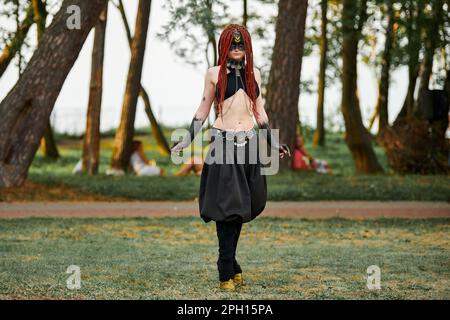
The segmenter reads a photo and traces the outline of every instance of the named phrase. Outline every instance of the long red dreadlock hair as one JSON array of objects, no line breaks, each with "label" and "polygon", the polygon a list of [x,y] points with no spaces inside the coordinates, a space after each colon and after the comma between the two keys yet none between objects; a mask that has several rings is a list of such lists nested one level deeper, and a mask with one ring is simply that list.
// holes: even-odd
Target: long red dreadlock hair
[{"label": "long red dreadlock hair", "polygon": [[251,101],[251,107],[254,115],[257,116],[256,105],[255,78],[254,74],[252,46],[251,37],[246,27],[238,24],[227,24],[219,37],[218,49],[219,55],[217,65],[220,66],[217,86],[219,95],[218,109],[222,117],[222,110],[226,87],[227,87],[227,72],[226,63],[228,55],[232,42],[233,32],[238,31],[242,33],[245,49],[245,55],[244,59],[246,60],[245,69],[245,74],[247,93]]}]

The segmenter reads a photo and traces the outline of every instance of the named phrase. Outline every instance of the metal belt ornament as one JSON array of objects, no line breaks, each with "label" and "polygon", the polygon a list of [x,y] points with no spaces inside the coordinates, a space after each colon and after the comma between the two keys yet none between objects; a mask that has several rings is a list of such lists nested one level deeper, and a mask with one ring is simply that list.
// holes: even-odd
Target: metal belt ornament
[{"label": "metal belt ornament", "polygon": [[245,146],[250,139],[256,134],[254,129],[252,128],[251,130],[245,131],[231,132],[233,131],[225,131],[225,136],[222,132],[224,131],[217,131],[216,135],[218,136],[225,137],[226,140],[230,141],[234,141],[234,145],[240,147]]}]

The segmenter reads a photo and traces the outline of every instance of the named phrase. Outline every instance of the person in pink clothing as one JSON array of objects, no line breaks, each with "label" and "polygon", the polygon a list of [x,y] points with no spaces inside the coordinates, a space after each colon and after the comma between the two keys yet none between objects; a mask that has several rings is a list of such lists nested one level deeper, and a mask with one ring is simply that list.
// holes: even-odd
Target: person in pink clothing
[{"label": "person in pink clothing", "polygon": [[293,159],[291,165],[292,169],[300,171],[301,170],[312,171],[320,173],[333,173],[327,161],[325,160],[313,158],[306,150],[304,146],[304,141],[303,136],[297,133],[296,140],[295,149],[293,155]]},{"label": "person in pink clothing", "polygon": [[293,159],[291,165],[293,170],[314,170],[314,168],[311,164],[313,163],[313,157],[305,150],[304,145],[304,140],[302,136],[298,134],[297,133],[296,138],[295,149],[293,155]]}]

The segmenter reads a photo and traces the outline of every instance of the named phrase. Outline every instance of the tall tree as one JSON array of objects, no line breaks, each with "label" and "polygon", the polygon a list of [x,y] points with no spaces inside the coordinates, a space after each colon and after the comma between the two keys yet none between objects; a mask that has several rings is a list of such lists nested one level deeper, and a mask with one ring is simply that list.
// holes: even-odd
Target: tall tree
[{"label": "tall tree", "polygon": [[94,175],[98,172],[100,144],[100,117],[102,100],[103,84],[103,68],[105,41],[108,7],[106,6],[102,12],[98,21],[95,27],[94,41],[92,53],[90,88],[86,125],[86,130],[83,142],[82,163],[82,171],[86,172],[90,175]]},{"label": "tall tree", "polygon": [[389,93],[390,77],[390,73],[392,58],[392,49],[394,44],[395,34],[395,19],[394,0],[387,0],[386,7],[387,5],[387,18],[388,22],[387,27],[385,33],[385,39],[384,50],[382,54],[381,67],[381,74],[379,82],[378,94],[378,98],[376,106],[376,113],[378,114],[379,122],[379,132],[385,129],[389,125],[388,118],[388,103]]},{"label": "tall tree", "polygon": [[445,0],[445,6],[446,10],[445,10],[443,15],[444,19],[443,27],[443,48],[445,67],[445,73],[446,75],[444,85],[444,89],[447,96],[447,100],[450,104],[450,0]]},{"label": "tall tree", "polygon": [[443,0],[430,0],[432,7],[432,17],[431,21],[429,21],[427,29],[427,36],[425,40],[425,50],[420,72],[419,93],[418,98],[415,104],[414,103],[413,115],[418,116],[421,114],[419,109],[422,103],[422,98],[424,94],[429,88],[429,84],[433,66],[434,56],[439,40],[439,33],[441,26],[443,15]]},{"label": "tall tree", "polygon": [[134,134],[134,126],[137,100],[140,88],[141,76],[145,50],[151,4],[151,0],[139,0],[134,36],[132,41],[131,50],[131,57],[128,74],[126,87],[125,91],[120,124],[115,136],[111,167],[115,169],[124,170],[128,167],[129,161],[132,151],[132,142]]},{"label": "tall tree", "polygon": [[[156,140],[160,153],[168,155],[170,152],[170,148],[161,128],[153,113],[151,105],[149,95],[141,83],[140,88],[139,95],[144,103],[144,108],[151,125],[151,131]],[[119,9],[125,29],[129,45],[131,50],[132,40],[131,32],[125,10],[123,4],[122,0],[119,0],[117,7]]]},{"label": "tall tree", "polygon": [[[56,159],[60,156],[57,148],[50,122],[50,118],[49,118],[46,125],[41,141],[41,147],[43,151],[45,157],[51,159]],[[39,45],[39,43],[45,31],[47,15],[46,3],[41,0],[32,0],[32,4],[34,13],[34,20],[36,24],[37,28],[37,41]]]},{"label": "tall tree", "polygon": [[243,3],[243,24],[246,28],[247,27],[248,15],[248,2],[247,0],[243,0],[242,5]]},{"label": "tall tree", "polygon": [[313,142],[313,146],[324,146],[325,144],[324,112],[324,102],[326,82],[325,81],[326,75],[328,42],[327,35],[327,27],[328,21],[327,17],[328,5],[328,0],[321,0],[321,25],[320,48],[320,65],[318,87],[318,101],[317,112],[316,129],[314,133]]},{"label": "tall tree", "polygon": [[367,18],[367,0],[343,0],[342,19],[343,42],[342,45],[342,59],[343,63],[342,70],[342,98],[341,109],[343,114],[346,129],[345,136],[345,141],[351,152],[355,165],[357,173],[378,173],[383,171],[377,159],[372,146],[369,134],[363,124],[359,102],[357,83],[357,67],[358,45],[360,39],[363,26]]},{"label": "tall tree", "polygon": [[[30,166],[39,145],[39,141],[57,97],[68,74],[78,56],[84,42],[89,32],[98,19],[100,13],[106,4],[107,0],[65,0],[43,37],[38,47],[17,83],[0,104],[0,113],[2,117],[0,124],[0,180],[0,186],[20,186],[26,178]],[[78,16],[80,20],[80,28],[68,29],[67,22],[73,19],[73,13],[68,13],[69,6],[77,6],[82,14]]]},{"label": "tall tree", "polygon": [[[268,85],[268,93],[266,99],[266,107],[272,128],[280,129],[279,139],[285,143],[293,150],[294,148],[296,129],[299,119],[299,111],[298,111],[300,88],[300,81],[304,42],[305,24],[308,4],[308,0],[280,0],[278,6],[278,15],[276,25],[276,35],[272,58],[272,63],[269,76]],[[285,167],[289,165],[288,161],[282,161],[281,165]]]},{"label": "tall tree", "polygon": [[414,96],[420,69],[420,53],[422,46],[423,31],[425,27],[424,10],[426,4],[426,0],[405,0],[402,9],[405,13],[406,17],[405,26],[406,24],[407,46],[406,52],[407,54],[408,76],[408,87],[406,96],[402,107],[394,122],[395,125],[398,121],[407,116],[412,116],[414,107],[415,100]]}]

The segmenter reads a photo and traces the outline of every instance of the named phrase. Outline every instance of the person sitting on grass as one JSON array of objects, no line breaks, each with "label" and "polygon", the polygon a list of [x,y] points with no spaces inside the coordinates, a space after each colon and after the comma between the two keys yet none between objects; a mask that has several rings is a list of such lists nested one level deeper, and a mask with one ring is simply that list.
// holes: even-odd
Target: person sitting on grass
[{"label": "person sitting on grass", "polygon": [[[143,148],[142,142],[138,140],[133,140],[133,150],[132,154],[130,158],[130,164],[137,176],[151,176],[158,175],[162,176],[166,173],[163,168],[156,166],[155,160],[150,160],[146,158]],[[121,176],[125,174],[123,170],[121,169],[108,168],[105,175]],[[77,163],[72,171],[73,174],[82,174],[82,158]]]},{"label": "person sitting on grass", "polygon": [[306,150],[304,146],[304,140],[302,135],[298,134],[296,136],[296,141],[293,159],[292,162],[292,170],[299,170],[314,171],[320,173],[331,173],[331,168],[326,160],[318,159],[313,158]]},{"label": "person sitting on grass", "polygon": [[133,152],[130,158],[130,164],[137,176],[154,176],[156,175],[163,176],[165,172],[163,168],[156,166],[155,160],[150,160],[146,158],[144,151],[142,142],[139,140],[133,140]]},{"label": "person sitting on grass", "polygon": [[302,136],[298,134],[296,136],[295,147],[293,155],[293,159],[291,165],[292,169],[300,171],[301,170],[311,171],[314,170],[313,166],[311,165],[314,159],[313,158],[305,149],[304,146],[304,141],[303,136]]}]

